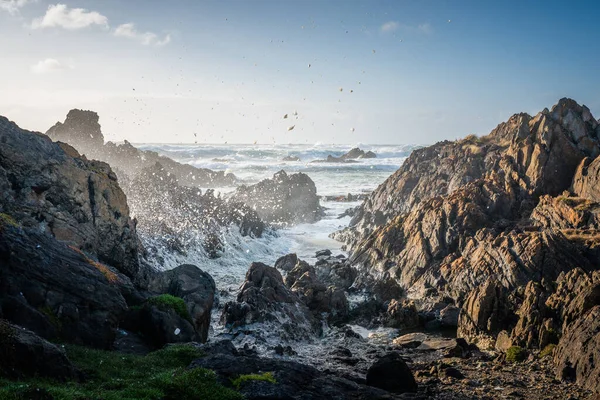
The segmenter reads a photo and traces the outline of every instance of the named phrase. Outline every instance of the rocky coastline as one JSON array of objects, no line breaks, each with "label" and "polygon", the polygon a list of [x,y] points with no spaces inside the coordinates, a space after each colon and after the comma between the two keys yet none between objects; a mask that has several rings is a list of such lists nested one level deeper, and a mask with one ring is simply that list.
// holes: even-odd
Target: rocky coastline
[{"label": "rocky coastline", "polygon": [[[349,257],[319,250],[312,265],[294,254],[284,254],[271,266],[256,261],[249,266],[242,286],[235,293],[220,293],[212,277],[198,266],[184,264],[165,271],[158,249],[182,254],[200,246],[209,257],[219,257],[224,250],[222,232],[232,228],[245,237],[258,238],[271,228],[318,221],[323,212],[314,182],[307,175],[282,172],[255,185],[245,185],[233,176],[177,163],[156,153],[141,151],[129,144],[105,143],[96,112],[72,110],[64,123],[58,123],[45,134],[27,131],[0,116],[0,382],[8,387],[13,398],[60,398],[60,388],[89,384],[98,378],[83,367],[80,349],[98,349],[104,357],[153,357],[157,354],[185,354],[181,368],[162,377],[153,399],[212,398],[175,390],[179,378],[194,379],[181,387],[210,384],[227,398],[266,399],[552,399],[594,399],[600,396],[600,288],[599,217],[600,125],[588,108],[563,98],[556,105],[533,116],[518,113],[485,136],[442,142],[414,151],[401,168],[365,198],[348,195],[348,201],[364,201],[357,209],[349,209],[350,226],[332,235],[348,249]],[[335,163],[376,156],[355,148]],[[215,195],[210,186],[237,186],[228,196]],[[122,388],[112,381],[96,399]],[[189,228],[203,234],[188,238]]]}]

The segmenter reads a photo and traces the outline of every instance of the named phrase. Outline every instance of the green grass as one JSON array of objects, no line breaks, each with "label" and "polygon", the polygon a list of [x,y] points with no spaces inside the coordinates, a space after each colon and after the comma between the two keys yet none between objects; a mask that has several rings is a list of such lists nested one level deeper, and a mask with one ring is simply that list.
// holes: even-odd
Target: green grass
[{"label": "green grass", "polygon": [[193,326],[193,322],[186,305],[183,299],[178,297],[167,294],[156,296],[148,299],[148,304],[156,306],[164,311],[168,311],[169,309],[173,309],[178,315],[184,319],[188,320]]},{"label": "green grass", "polygon": [[526,350],[518,346],[511,346],[506,352],[506,360],[509,362],[514,362],[512,363],[520,362],[524,361],[528,355]]},{"label": "green grass", "polygon": [[543,358],[552,355],[554,350],[556,346],[556,344],[548,344],[548,345],[544,347],[544,348],[539,354],[539,358]]},{"label": "green grass", "polygon": [[232,380],[232,384],[238,391],[247,381],[264,381],[269,382],[275,384],[277,383],[274,377],[272,372],[266,372],[262,374],[253,374],[241,375],[235,379]]},{"label": "green grass", "polygon": [[[59,400],[130,400],[134,399],[149,400],[238,400],[242,399],[240,394],[219,384],[213,371],[202,369],[186,369],[190,362],[202,355],[200,351],[190,345],[173,345],[144,356],[137,356],[73,346],[66,346],[68,357],[87,377],[83,383],[71,382],[62,383],[50,380],[34,379],[18,382],[0,379],[0,400],[50,399]],[[42,393],[47,394],[46,397],[36,396]]]}]

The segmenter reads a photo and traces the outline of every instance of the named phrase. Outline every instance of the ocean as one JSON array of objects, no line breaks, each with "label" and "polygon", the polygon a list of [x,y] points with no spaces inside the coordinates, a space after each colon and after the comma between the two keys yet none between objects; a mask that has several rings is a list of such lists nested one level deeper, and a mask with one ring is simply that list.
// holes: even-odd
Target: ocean
[{"label": "ocean", "polygon": [[[318,196],[322,196],[321,205],[326,208],[326,216],[317,223],[300,225],[268,232],[259,239],[242,237],[233,230],[225,234],[226,249],[222,257],[210,260],[201,251],[188,253],[185,257],[165,254],[165,268],[172,268],[182,263],[193,263],[211,274],[221,290],[236,291],[242,281],[251,262],[261,262],[272,266],[276,259],[288,253],[295,253],[302,259],[313,263],[316,250],[329,249],[336,254],[343,254],[340,243],[328,238],[329,234],[348,225],[350,217],[338,218],[346,209],[358,206],[360,201],[349,202],[345,201],[326,200],[324,196],[335,197],[369,193],[399,168],[416,145],[332,145],[322,144],[306,145],[296,144],[280,145],[222,144],[218,145],[146,144],[135,144],[141,150],[151,150],[180,162],[203,168],[230,172],[249,185],[272,176],[281,169],[289,173],[304,172],[315,182]],[[356,163],[345,164],[329,163],[310,163],[315,160],[326,159],[328,155],[341,156],[355,146],[365,151],[372,151],[378,155],[375,159],[361,159]],[[216,192],[227,193],[235,189],[231,187],[215,188]],[[289,162],[281,161],[286,156],[298,157],[301,161]]]}]

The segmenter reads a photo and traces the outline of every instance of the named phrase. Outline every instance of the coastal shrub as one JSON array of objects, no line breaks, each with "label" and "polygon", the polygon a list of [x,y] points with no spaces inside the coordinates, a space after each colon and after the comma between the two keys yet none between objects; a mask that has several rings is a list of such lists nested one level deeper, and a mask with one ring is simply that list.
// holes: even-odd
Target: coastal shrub
[{"label": "coastal shrub", "polygon": [[543,358],[552,355],[554,350],[556,346],[556,344],[548,344],[548,345],[544,347],[544,349],[540,352],[539,357],[539,358]]},{"label": "coastal shrub", "polygon": [[0,379],[0,400],[46,399],[65,400],[115,400],[120,399],[160,400],[241,400],[242,396],[238,392],[221,386],[217,381],[214,372],[200,368],[187,370],[188,365],[194,360],[202,356],[202,352],[190,345],[171,345],[145,356],[132,355],[68,345],[65,349],[71,362],[87,376],[84,382],[58,382],[50,380],[36,379],[17,381]]},{"label": "coastal shrub", "polygon": [[238,391],[247,381],[264,381],[269,382],[275,384],[277,383],[274,377],[272,372],[266,372],[261,374],[250,374],[242,375],[232,380],[232,384]]},{"label": "coastal shrub", "polygon": [[157,296],[148,299],[148,304],[153,305],[164,311],[173,310],[181,317],[186,320],[193,324],[193,322],[186,305],[183,299],[169,294],[165,294]]},{"label": "coastal shrub", "polygon": [[521,362],[525,360],[527,356],[527,351],[524,349],[518,346],[511,346],[506,352],[506,360],[509,362],[517,363],[515,362]]}]

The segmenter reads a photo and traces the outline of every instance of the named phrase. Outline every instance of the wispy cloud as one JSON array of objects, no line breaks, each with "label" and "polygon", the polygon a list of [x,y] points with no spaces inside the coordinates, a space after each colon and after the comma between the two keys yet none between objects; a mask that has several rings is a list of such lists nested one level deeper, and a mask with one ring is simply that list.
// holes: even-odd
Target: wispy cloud
[{"label": "wispy cloud", "polygon": [[0,0],[0,10],[4,10],[13,15],[18,13],[21,8],[35,0]]},{"label": "wispy cloud", "polygon": [[47,58],[47,59],[40,61],[31,67],[31,71],[36,74],[44,74],[52,72],[60,71],[62,70],[73,69],[73,67],[62,63],[55,59],[51,58]]},{"label": "wispy cloud", "polygon": [[144,45],[150,45],[163,46],[171,42],[171,36],[167,33],[162,39],[156,34],[152,32],[142,32],[138,31],[133,23],[126,23],[128,24],[123,24],[117,27],[114,32],[114,35],[118,37],[123,37],[137,41]]},{"label": "wispy cloud", "polygon": [[389,21],[383,24],[382,24],[380,28],[381,32],[388,33],[396,31],[400,26],[400,24],[398,22],[394,21]]},{"label": "wispy cloud", "polygon": [[434,30],[431,24],[429,23],[425,23],[418,25],[417,30],[422,33],[428,35],[430,35],[434,33]]},{"label": "wispy cloud", "polygon": [[108,18],[105,16],[95,11],[90,11],[80,8],[70,8],[64,4],[57,4],[49,6],[44,16],[34,20],[30,26],[34,29],[38,29],[55,27],[62,28],[69,30],[77,30],[96,25],[108,29]]}]

